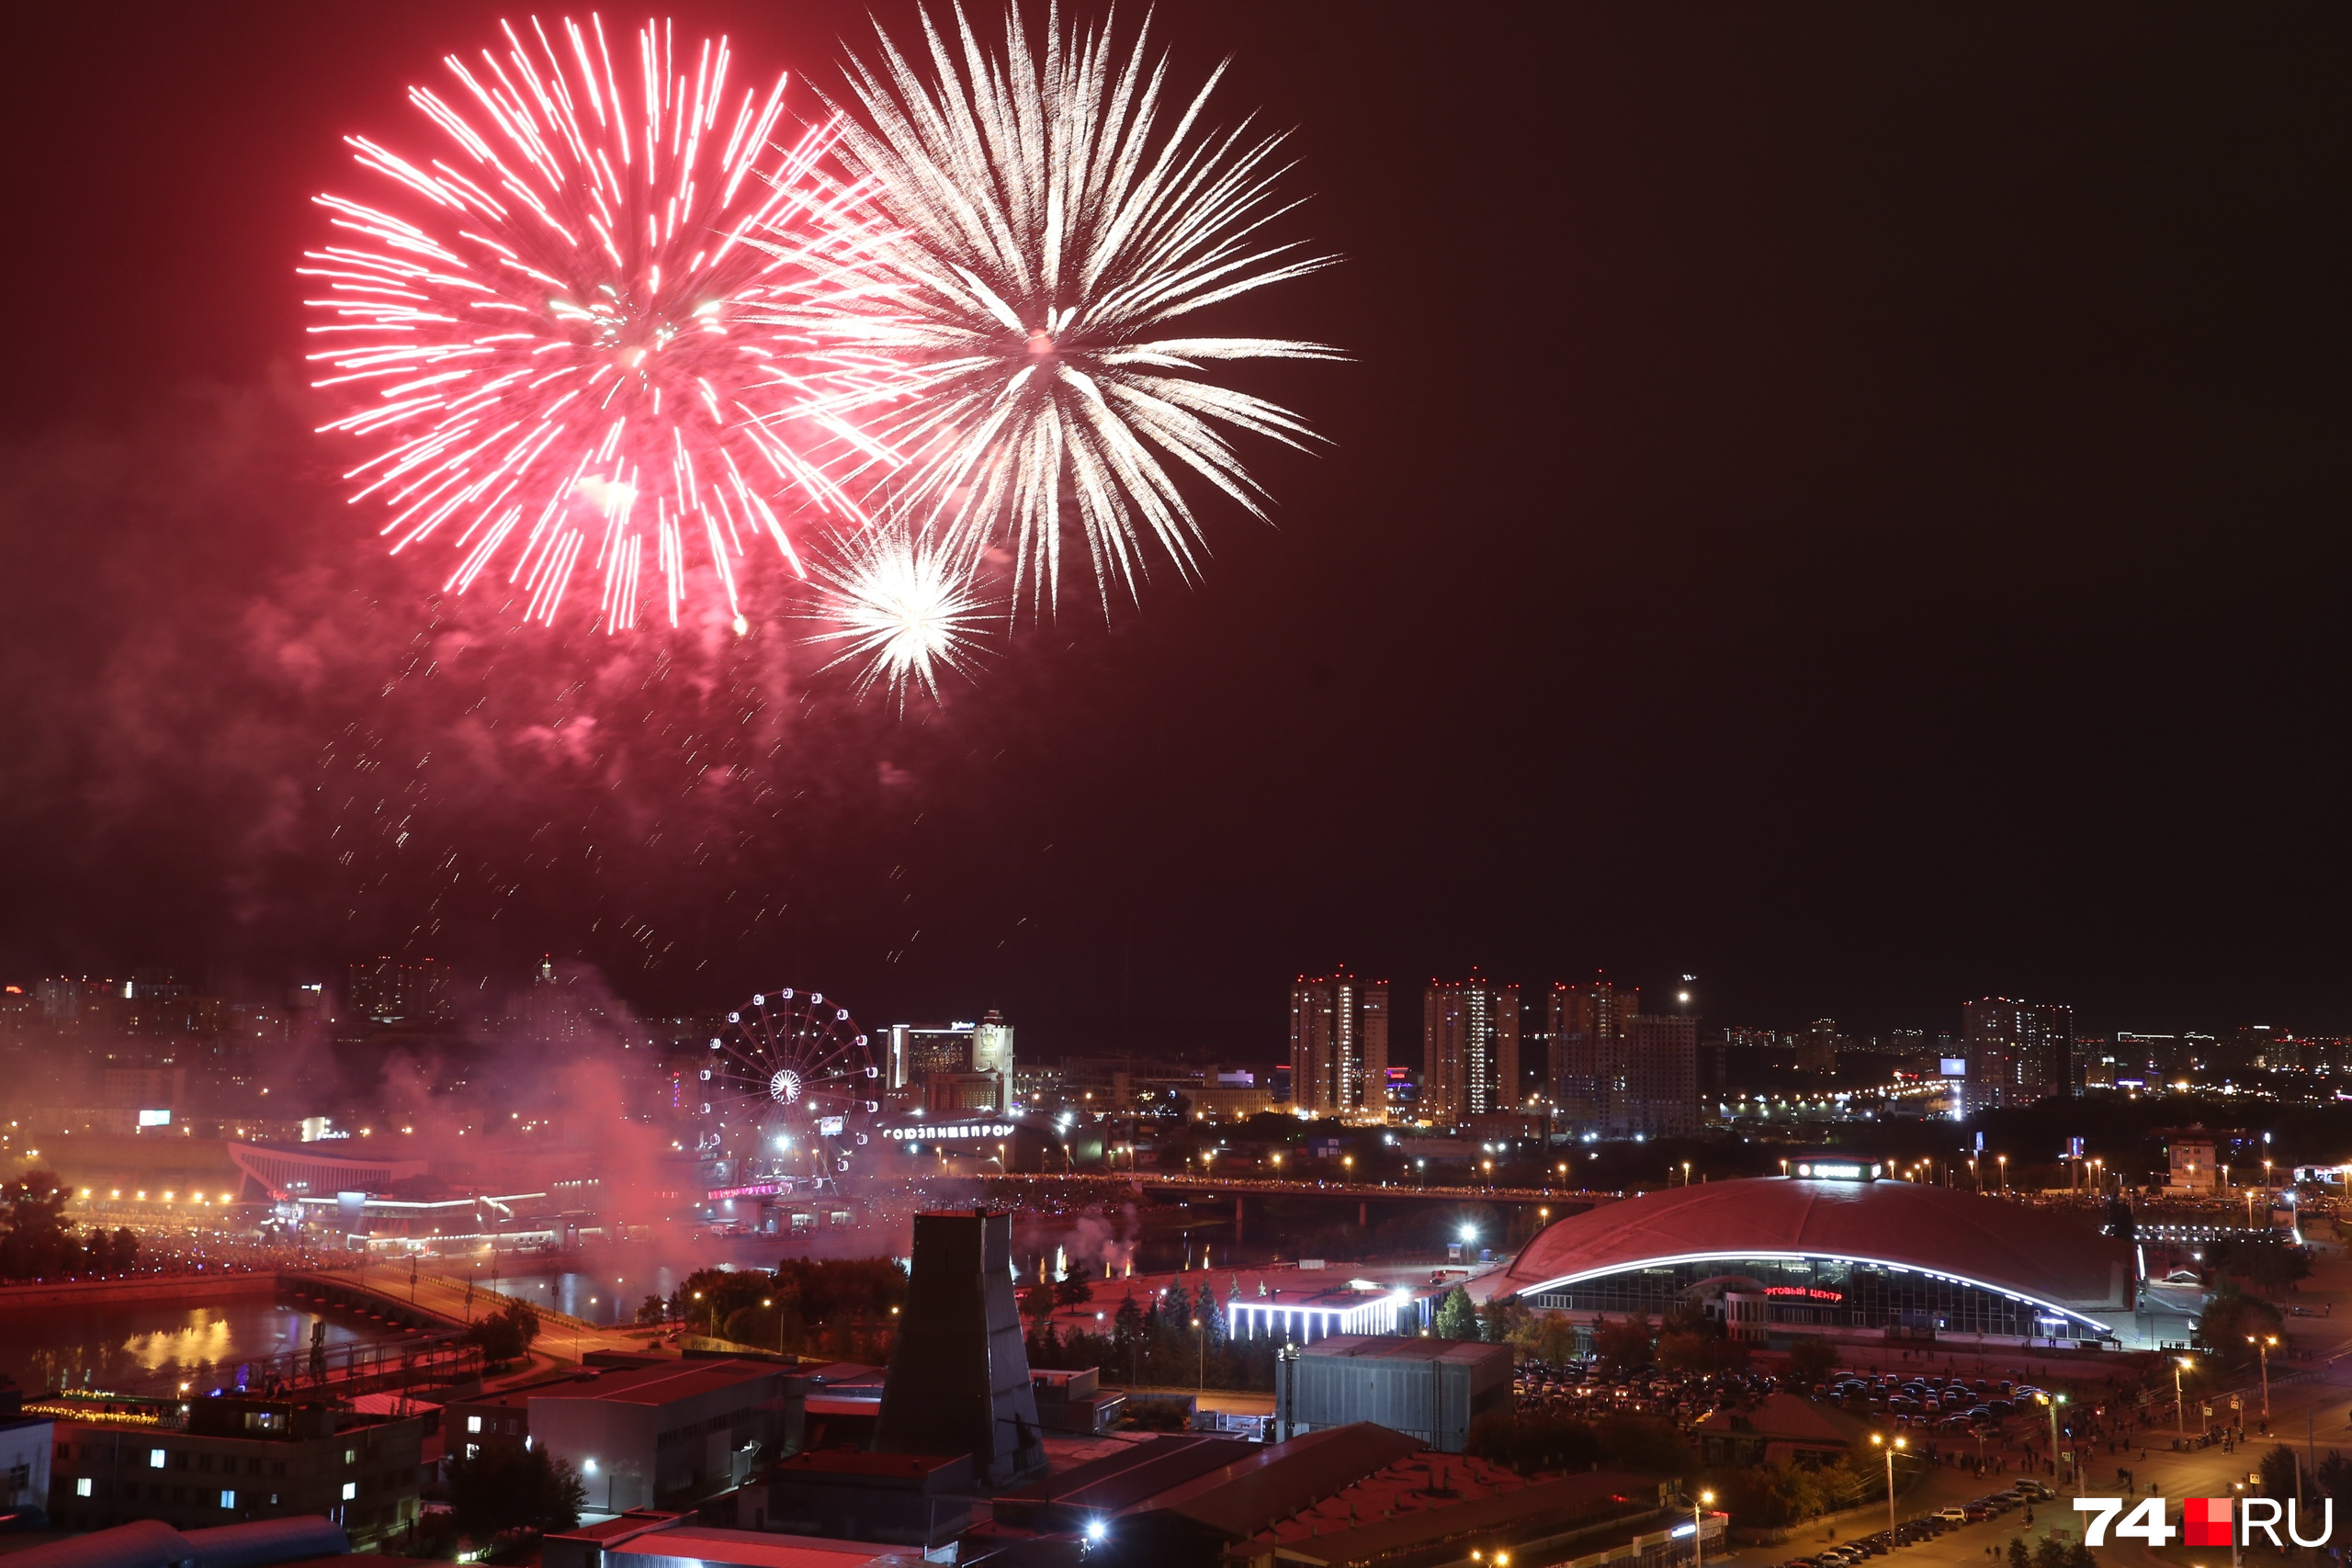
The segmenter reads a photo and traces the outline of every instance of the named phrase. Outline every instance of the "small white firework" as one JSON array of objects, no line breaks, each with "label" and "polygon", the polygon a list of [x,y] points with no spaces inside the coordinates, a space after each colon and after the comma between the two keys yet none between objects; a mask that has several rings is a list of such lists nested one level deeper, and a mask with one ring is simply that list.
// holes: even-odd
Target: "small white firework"
[{"label": "small white firework", "polygon": [[884,220],[872,249],[842,267],[836,294],[782,317],[845,358],[895,368],[862,415],[875,439],[911,460],[891,484],[890,513],[970,561],[1002,538],[1012,545],[1012,600],[1057,598],[1063,513],[1075,512],[1106,610],[1114,581],[1132,596],[1146,539],[1156,540],[1187,578],[1196,571],[1200,530],[1167,459],[1262,517],[1261,495],[1227,438],[1239,430],[1298,446],[1310,432],[1289,410],[1209,379],[1208,367],[1253,358],[1340,358],[1326,345],[1277,338],[1165,335],[1186,314],[1319,268],[1332,260],[1264,237],[1289,206],[1276,195],[1278,137],[1203,130],[1200,117],[1221,70],[1164,126],[1166,60],[1148,60],[1142,36],[1119,61],[1106,31],[1078,32],[1049,14],[1041,63],[1014,14],[1008,17],[1002,58],[989,59],[957,7],[961,63],[926,14],[931,83],[883,36],[878,68],[854,63],[838,152]]},{"label": "small white firework", "polygon": [[902,525],[886,524],[837,541],[834,553],[813,563],[821,586],[815,618],[832,624],[809,640],[844,645],[825,668],[863,660],[855,688],[861,694],[877,683],[886,684],[903,708],[909,685],[919,684],[936,699],[941,668],[967,673],[979,624],[988,605],[969,577],[938,544],[919,539]]}]

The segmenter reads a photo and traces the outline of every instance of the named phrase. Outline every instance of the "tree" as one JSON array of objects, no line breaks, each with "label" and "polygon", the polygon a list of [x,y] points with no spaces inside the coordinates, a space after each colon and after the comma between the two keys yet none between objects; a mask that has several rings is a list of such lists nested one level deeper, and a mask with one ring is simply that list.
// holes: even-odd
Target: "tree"
[{"label": "tree", "polygon": [[2298,1457],[2292,1449],[2284,1445],[2274,1445],[2263,1455],[2258,1466],[2261,1485],[2266,1495],[2272,1498],[2288,1498],[2297,1495],[2300,1468]]},{"label": "tree", "polygon": [[1787,1373],[1791,1382],[1803,1387],[1808,1387],[1825,1382],[1836,1369],[1836,1352],[1827,1341],[1815,1337],[1802,1337],[1793,1340],[1788,1352]]},{"label": "tree", "polygon": [[1041,1320],[1050,1317],[1058,1304],[1056,1291],[1051,1284],[1041,1281],[1026,1290],[1021,1297],[1021,1311],[1025,1315]]},{"label": "tree", "polygon": [[2352,1504],[2352,1463],[2338,1450],[2331,1449],[2326,1456],[2318,1461],[2315,1478],[2322,1492],[2331,1498]]},{"label": "tree", "polygon": [[2014,1536],[2007,1550],[2007,1561],[2009,1568],[2032,1568],[2030,1554],[2022,1539]]},{"label": "tree", "polygon": [[0,1183],[0,1278],[48,1277],[76,1271],[85,1264],[85,1249],[62,1224],[67,1190],[54,1172],[37,1168]]},{"label": "tree", "polygon": [[1456,1284],[1442,1300],[1434,1318],[1431,1330],[1433,1337],[1449,1340],[1474,1340],[1479,1337],[1477,1317],[1465,1289]]},{"label": "tree", "polygon": [[107,1247],[107,1268],[115,1272],[128,1272],[137,1266],[138,1240],[134,1233],[127,1227],[119,1227],[113,1234]]},{"label": "tree", "polygon": [[2284,1320],[2277,1308],[2240,1292],[2234,1280],[2226,1274],[2198,1321],[2196,1341],[2210,1360],[2235,1368],[2254,1360],[2257,1349],[2247,1340],[2279,1334]]},{"label": "tree", "polygon": [[2067,1544],[2052,1536],[2045,1536],[2033,1553],[2033,1568],[2067,1568]]},{"label": "tree", "polygon": [[1576,1353],[1577,1337],[1575,1326],[1563,1313],[1550,1312],[1542,1314],[1537,1327],[1535,1350],[1540,1359],[1555,1366],[1572,1359]]},{"label": "tree", "polygon": [[651,1325],[662,1322],[668,1315],[668,1304],[657,1294],[648,1293],[637,1310],[635,1316],[639,1325]]},{"label": "tree", "polygon": [[1523,1355],[1533,1347],[1535,1328],[1534,1314],[1523,1300],[1514,1295],[1491,1299],[1479,1311],[1481,1336],[1487,1342],[1511,1344]]},{"label": "tree", "polygon": [[1648,1364],[1652,1358],[1652,1330],[1646,1314],[1635,1313],[1630,1316],[1611,1322],[1603,1321],[1597,1325],[1594,1335],[1595,1351],[1601,1362],[1613,1372],[1631,1371]]},{"label": "tree", "polygon": [[1054,1286],[1054,1294],[1057,1306],[1065,1308],[1084,1305],[1092,1300],[1092,1286],[1085,1280],[1073,1275],[1061,1280]]},{"label": "tree", "polygon": [[496,1366],[525,1355],[542,1326],[537,1314],[529,1304],[518,1299],[510,1301],[474,1322],[466,1333],[466,1339],[481,1349],[485,1361]]},{"label": "tree", "polygon": [[453,1510],[459,1528],[480,1540],[519,1528],[551,1532],[575,1529],[586,1500],[582,1479],[569,1461],[555,1457],[544,1447],[523,1450],[502,1445],[485,1445],[475,1457],[450,1459],[447,1471]]}]

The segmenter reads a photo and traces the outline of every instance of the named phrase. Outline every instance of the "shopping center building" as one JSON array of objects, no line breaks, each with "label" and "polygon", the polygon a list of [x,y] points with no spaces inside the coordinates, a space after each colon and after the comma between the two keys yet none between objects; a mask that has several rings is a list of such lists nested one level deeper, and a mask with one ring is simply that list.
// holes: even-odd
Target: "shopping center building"
[{"label": "shopping center building", "polygon": [[2133,1322],[2139,1274],[2132,1247],[2099,1233],[2082,1211],[2066,1212],[1883,1177],[1870,1163],[1826,1160],[1800,1165],[1801,1175],[1680,1186],[1602,1206],[1554,1223],[1524,1248],[1493,1293],[1514,1293],[1535,1308],[1581,1315],[1647,1314],[1654,1321],[1693,1301],[1725,1323],[1735,1337],[1759,1341],[1804,1334],[2014,1344],[2036,1341],[2137,1348],[2148,1336]]}]

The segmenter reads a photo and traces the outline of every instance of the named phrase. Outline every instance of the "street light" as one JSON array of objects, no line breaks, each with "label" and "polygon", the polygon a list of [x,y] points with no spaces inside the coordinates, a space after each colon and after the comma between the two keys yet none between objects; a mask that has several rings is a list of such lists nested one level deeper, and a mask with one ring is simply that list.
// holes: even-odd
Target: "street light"
[{"label": "street light", "polygon": [[2185,1395],[2183,1390],[2182,1371],[2193,1367],[2194,1363],[2189,1358],[2178,1357],[2175,1359],[2176,1371],[2177,1424],[2180,1437],[2187,1437],[2185,1419]]},{"label": "street light", "polygon": [[1894,1514],[1894,1497],[1892,1465],[1895,1450],[1907,1448],[1907,1439],[1898,1435],[1890,1442],[1881,1435],[1873,1433],[1871,1439],[1871,1443],[1883,1449],[1884,1454],[1890,1543],[1894,1542],[1894,1533],[1896,1528]]},{"label": "street light", "polygon": [[2066,1402],[2067,1396],[2062,1393],[2054,1396],[2045,1393],[2038,1396],[2049,1410],[2051,1427],[2051,1454],[2054,1478],[2059,1452],[2058,1407]]},{"label": "street light", "polygon": [[2261,1360],[2261,1375],[2263,1396],[2263,1418],[2267,1427],[2271,1415],[2267,1367],[2267,1349],[2278,1345],[2277,1336],[2265,1336],[2258,1338],[2254,1336],[2246,1336],[2247,1342],[2256,1346]]},{"label": "street light", "polygon": [[2000,1193],[2005,1196],[2007,1191],[2006,1179],[2006,1169],[2007,1158],[2006,1155],[1998,1155],[1996,1158],[1999,1168],[1999,1186]]},{"label": "street light", "polygon": [[[1703,1556],[1703,1524],[1702,1510],[1713,1503],[1715,1495],[1710,1491],[1702,1491],[1694,1506],[1694,1568],[1700,1568]],[[1507,1558],[1498,1553],[1498,1562],[1507,1562]]]}]

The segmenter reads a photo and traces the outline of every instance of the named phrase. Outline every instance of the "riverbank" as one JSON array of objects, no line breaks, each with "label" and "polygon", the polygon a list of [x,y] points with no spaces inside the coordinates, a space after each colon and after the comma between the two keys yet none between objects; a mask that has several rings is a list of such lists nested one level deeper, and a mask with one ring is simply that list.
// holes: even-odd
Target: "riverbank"
[{"label": "riverbank", "polygon": [[247,1272],[198,1273],[102,1280],[0,1284],[0,1312],[20,1309],[142,1302],[198,1303],[276,1293],[279,1288],[279,1273],[275,1269]]}]

